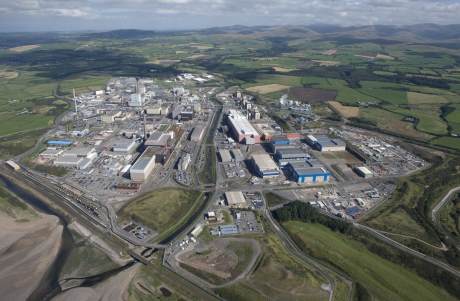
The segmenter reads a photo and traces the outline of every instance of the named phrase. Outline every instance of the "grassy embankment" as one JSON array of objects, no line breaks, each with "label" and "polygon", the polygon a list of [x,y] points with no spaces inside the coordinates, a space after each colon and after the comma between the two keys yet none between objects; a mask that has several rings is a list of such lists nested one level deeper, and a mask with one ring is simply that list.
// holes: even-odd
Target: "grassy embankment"
[{"label": "grassy embankment", "polygon": [[[316,209],[307,204],[300,202],[294,202],[279,209],[275,210],[273,214],[277,220],[286,226],[293,238],[299,246],[312,256],[320,258],[337,267],[352,277],[356,284],[355,294],[376,294],[376,298],[386,290],[398,296],[398,299],[404,299],[411,292],[404,290],[405,287],[429,284],[438,287],[438,291],[442,292],[447,295],[443,290],[447,291],[451,294],[458,297],[460,293],[456,276],[428,262],[396,248],[343,220],[323,215]],[[400,280],[385,271],[397,268],[404,270],[397,273],[406,274],[407,281],[414,281],[400,286]],[[342,244],[350,246],[345,249]]]},{"label": "grassy embankment", "polygon": [[457,300],[447,293],[411,271],[389,261],[371,252],[362,244],[349,238],[342,234],[333,231],[322,225],[304,223],[296,221],[290,221],[282,224],[308,254],[325,261],[336,266],[348,274],[367,291],[366,292],[360,291],[361,296],[368,294],[373,299],[386,300]]},{"label": "grassy embankment", "polygon": [[131,201],[119,211],[119,215],[122,220],[132,219],[140,222],[158,232],[162,237],[173,231],[188,220],[188,219],[200,205],[203,200],[203,194],[199,191],[176,188],[163,188],[143,195]]}]

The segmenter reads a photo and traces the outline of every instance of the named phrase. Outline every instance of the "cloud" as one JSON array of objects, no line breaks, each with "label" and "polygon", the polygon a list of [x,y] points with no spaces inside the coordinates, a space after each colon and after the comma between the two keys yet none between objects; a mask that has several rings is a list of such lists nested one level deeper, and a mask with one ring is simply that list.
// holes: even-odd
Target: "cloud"
[{"label": "cloud", "polygon": [[[17,26],[30,27],[52,27],[51,17],[58,17],[62,25],[74,29],[85,29],[91,26],[95,29],[119,28],[123,27],[161,29],[181,29],[230,25],[234,24],[251,25],[301,24],[322,23],[345,25],[376,24],[393,24],[438,23],[446,24],[459,22],[460,8],[459,0],[62,0],[61,0],[0,0],[0,27],[5,30],[12,26],[11,21]],[[95,22],[87,22],[90,18]],[[27,17],[35,16],[32,20]]]}]

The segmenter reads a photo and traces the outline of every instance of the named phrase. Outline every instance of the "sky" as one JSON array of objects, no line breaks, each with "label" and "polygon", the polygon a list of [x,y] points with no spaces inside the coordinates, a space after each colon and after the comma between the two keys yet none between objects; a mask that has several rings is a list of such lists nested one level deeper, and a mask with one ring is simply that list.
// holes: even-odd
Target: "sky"
[{"label": "sky", "polygon": [[136,29],[166,30],[191,29],[235,25],[289,25],[332,24],[345,26],[382,24],[401,25],[424,23],[453,24],[460,23],[460,0],[277,0],[115,0],[0,0],[0,31],[74,31],[89,30]]}]

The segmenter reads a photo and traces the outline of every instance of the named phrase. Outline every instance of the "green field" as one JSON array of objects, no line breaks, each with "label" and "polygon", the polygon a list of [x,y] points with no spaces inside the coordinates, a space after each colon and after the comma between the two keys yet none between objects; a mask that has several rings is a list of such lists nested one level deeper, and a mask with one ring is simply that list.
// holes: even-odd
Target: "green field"
[{"label": "green field", "polygon": [[460,150],[460,137],[439,137],[441,138],[437,138],[431,141],[431,143],[435,145],[444,146]]},{"label": "green field", "polygon": [[457,300],[444,291],[410,271],[403,268],[374,254],[367,250],[365,246],[325,227],[318,224],[309,224],[300,222],[290,221],[282,224],[292,236],[301,243],[305,251],[311,255],[335,265],[348,274],[356,281],[365,288],[372,297],[379,300]]},{"label": "green field", "polygon": [[132,219],[140,222],[160,233],[165,231],[181,222],[200,201],[201,193],[197,191],[177,188],[164,188],[146,194],[131,201],[118,212],[121,219]]}]

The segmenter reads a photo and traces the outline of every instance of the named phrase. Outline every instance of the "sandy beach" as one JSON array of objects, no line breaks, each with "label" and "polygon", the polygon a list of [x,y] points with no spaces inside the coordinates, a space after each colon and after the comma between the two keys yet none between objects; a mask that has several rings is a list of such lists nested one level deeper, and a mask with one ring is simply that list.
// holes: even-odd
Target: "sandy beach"
[{"label": "sandy beach", "polygon": [[48,215],[40,214],[35,218],[29,221],[19,221],[1,212],[0,213],[0,295],[3,300],[26,300],[37,287],[49,267],[54,261],[60,247],[63,228],[57,217]]}]

